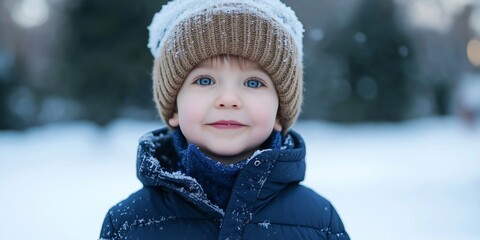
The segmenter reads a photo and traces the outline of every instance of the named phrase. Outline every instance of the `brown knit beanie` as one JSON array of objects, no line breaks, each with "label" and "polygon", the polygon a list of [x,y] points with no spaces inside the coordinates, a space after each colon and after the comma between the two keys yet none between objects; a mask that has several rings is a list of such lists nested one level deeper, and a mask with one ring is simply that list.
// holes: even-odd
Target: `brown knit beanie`
[{"label": "brown knit beanie", "polygon": [[150,37],[148,45],[155,59],[153,69],[153,82],[154,98],[159,112],[166,124],[176,110],[176,98],[184,80],[192,69],[204,59],[220,55],[231,55],[243,57],[259,64],[270,76],[275,86],[279,99],[279,106],[278,117],[285,132],[295,122],[301,110],[303,86],[302,41],[303,35],[303,26],[298,20],[293,11],[278,0],[173,0],[162,7],[161,11],[155,14],[149,29]]}]

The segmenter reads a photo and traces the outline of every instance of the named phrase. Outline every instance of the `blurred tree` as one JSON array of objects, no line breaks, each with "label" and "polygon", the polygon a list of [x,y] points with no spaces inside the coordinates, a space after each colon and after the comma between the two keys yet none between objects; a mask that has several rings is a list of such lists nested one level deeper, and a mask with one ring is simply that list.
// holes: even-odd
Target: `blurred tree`
[{"label": "blurred tree", "polygon": [[[19,71],[20,69],[13,63],[18,59],[15,59],[13,50],[8,40],[11,35],[11,28],[7,22],[8,18],[7,10],[5,8],[5,4],[0,4],[0,130],[19,128],[19,122],[17,117],[11,109],[11,103],[12,99],[11,94],[18,86],[22,76],[18,76],[24,71]],[[17,82],[13,80],[17,78]]]},{"label": "blurred tree", "polygon": [[119,117],[152,118],[155,114],[155,109],[152,101],[151,80],[150,74],[152,63],[152,57],[146,45],[148,37],[147,28],[154,14],[167,1],[140,1],[134,2],[127,0],[78,0],[66,11],[66,32],[63,48],[63,55],[58,64],[60,70],[56,85],[66,98],[70,98],[78,103],[80,118],[92,120],[101,125],[105,125],[115,118]]},{"label": "blurred tree", "polygon": [[310,100],[305,103],[308,112],[315,112],[314,108],[323,107],[322,117],[332,121],[347,122],[372,121],[397,121],[407,118],[412,96],[410,91],[416,75],[414,68],[414,57],[411,45],[408,39],[396,22],[395,13],[395,3],[391,0],[364,0],[359,6],[356,13],[352,17],[348,26],[329,38],[319,51],[319,55],[326,59],[309,75],[308,81],[315,81],[314,76],[321,76],[325,77],[320,84],[323,88],[315,92],[306,91],[306,98],[319,99],[315,101]]},{"label": "blurred tree", "polygon": [[14,119],[14,115],[10,109],[9,104],[10,98],[10,94],[13,90],[16,84],[13,80],[13,73],[11,69],[10,64],[7,64],[9,57],[7,53],[0,48],[0,117],[0,130],[9,129],[15,127],[14,124],[17,119]]},{"label": "blurred tree", "polygon": [[[443,116],[451,113],[451,106],[453,95],[452,91],[458,83],[462,77],[462,74],[470,69],[471,65],[467,57],[466,52],[468,40],[475,36],[475,34],[469,23],[474,7],[473,5],[466,5],[460,13],[455,16],[452,26],[445,36],[440,37],[439,39],[444,42],[442,47],[435,49],[436,56],[434,57],[437,66],[425,76],[431,78],[434,99],[435,113],[438,115]],[[450,51],[450,53],[445,53],[445,51]],[[449,56],[448,58],[443,56]]]}]

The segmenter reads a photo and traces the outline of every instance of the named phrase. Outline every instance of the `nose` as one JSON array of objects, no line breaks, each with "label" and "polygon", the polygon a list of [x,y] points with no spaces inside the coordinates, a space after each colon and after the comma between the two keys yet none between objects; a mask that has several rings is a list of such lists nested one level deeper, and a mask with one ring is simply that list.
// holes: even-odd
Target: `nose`
[{"label": "nose", "polygon": [[217,108],[226,109],[238,109],[242,107],[242,103],[241,99],[238,94],[235,91],[231,90],[224,90],[219,93],[219,95],[216,100],[215,105]]}]

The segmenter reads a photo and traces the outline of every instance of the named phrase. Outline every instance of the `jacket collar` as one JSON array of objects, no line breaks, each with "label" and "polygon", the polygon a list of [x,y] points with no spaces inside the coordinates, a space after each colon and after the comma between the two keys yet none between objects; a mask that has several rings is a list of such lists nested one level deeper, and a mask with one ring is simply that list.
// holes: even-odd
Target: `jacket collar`
[{"label": "jacket collar", "polygon": [[[271,199],[289,184],[303,181],[305,173],[305,143],[299,134],[291,130],[287,134],[287,144],[291,144],[291,147],[283,147],[279,149],[260,150],[254,153],[246,165],[240,172],[234,185],[227,210],[239,208],[240,204],[251,208],[265,204],[265,200]],[[137,156],[137,176],[144,186],[163,187],[176,192],[185,199],[197,205],[201,210],[218,217],[225,216],[225,211],[211,203],[207,198],[202,188],[195,179],[182,173],[178,166],[179,159],[173,144],[173,132],[167,128],[162,128],[145,134],[140,138]]]}]

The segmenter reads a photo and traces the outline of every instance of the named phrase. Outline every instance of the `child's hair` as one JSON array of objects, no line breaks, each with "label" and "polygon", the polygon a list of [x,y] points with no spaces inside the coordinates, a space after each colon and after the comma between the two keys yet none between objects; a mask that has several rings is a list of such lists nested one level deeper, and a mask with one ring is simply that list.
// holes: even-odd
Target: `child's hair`
[{"label": "child's hair", "polygon": [[242,70],[246,69],[249,63],[248,64],[248,59],[239,56],[233,55],[221,54],[223,55],[219,55],[211,57],[205,60],[206,61],[208,62],[209,66],[218,66],[222,64],[227,63],[231,64],[241,70]]},{"label": "child's hair", "polygon": [[302,50],[303,26],[298,20],[293,11],[278,0],[173,0],[167,4],[155,15],[149,28],[150,36],[148,45],[155,59],[153,70],[153,78],[154,98],[159,112],[165,122],[173,116],[176,106],[176,98],[184,80],[192,69],[203,60],[220,55],[241,57],[258,63],[270,76],[275,86],[279,99],[278,118],[285,132],[296,120],[301,110],[303,86],[303,76]]}]

